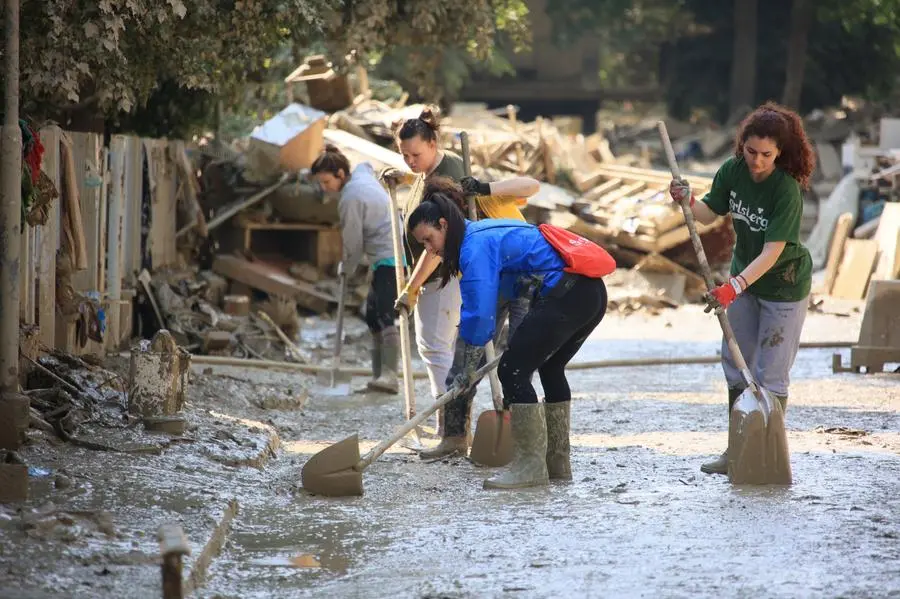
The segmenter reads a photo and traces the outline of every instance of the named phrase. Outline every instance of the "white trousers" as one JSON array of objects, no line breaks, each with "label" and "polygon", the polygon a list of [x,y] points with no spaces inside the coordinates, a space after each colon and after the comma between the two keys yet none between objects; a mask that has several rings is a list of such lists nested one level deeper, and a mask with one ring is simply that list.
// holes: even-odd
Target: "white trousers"
[{"label": "white trousers", "polygon": [[440,288],[440,281],[429,282],[422,287],[414,312],[414,320],[418,352],[426,367],[430,383],[432,395],[436,398],[447,390],[446,379],[453,362],[456,337],[460,318],[461,297],[458,279],[452,278],[444,288]]}]

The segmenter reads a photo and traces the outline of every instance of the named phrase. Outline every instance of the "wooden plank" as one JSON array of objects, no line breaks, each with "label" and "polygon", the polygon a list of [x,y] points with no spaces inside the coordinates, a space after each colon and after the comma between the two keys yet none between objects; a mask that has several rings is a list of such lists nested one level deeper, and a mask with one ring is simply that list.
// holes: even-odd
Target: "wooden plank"
[{"label": "wooden plank", "polygon": [[[40,341],[46,348],[55,348],[56,316],[55,306],[56,302],[56,253],[59,247],[60,207],[63,199],[61,194],[51,207],[45,224],[38,227],[38,249],[37,276],[38,281],[37,298],[37,322],[40,329]],[[42,168],[59,192],[61,192],[60,128],[56,126],[51,126],[39,131],[44,149]]]},{"label": "wooden plank", "polygon": [[24,229],[19,237],[20,249],[19,290],[20,299],[19,304],[19,314],[20,322],[27,324],[34,324],[35,318],[34,292],[35,282],[34,254],[33,250],[34,242],[34,228],[24,223]]},{"label": "wooden plank", "polygon": [[75,132],[70,134],[73,144],[73,158],[75,166],[76,183],[78,187],[87,259],[86,269],[73,274],[72,281],[76,291],[83,292],[97,291],[99,288],[98,281],[100,258],[100,192],[103,174],[100,157],[101,139],[98,134]]},{"label": "wooden plank", "polygon": [[878,254],[878,243],[873,240],[864,240],[848,239],[845,245],[844,252],[831,295],[838,298],[858,300],[863,298],[866,292],[870,276],[875,266]]},{"label": "wooden plank", "polygon": [[106,275],[108,236],[107,226],[108,206],[109,182],[110,178],[109,167],[109,149],[104,146],[101,150],[102,182],[100,195],[99,222],[99,242],[98,285],[97,289],[103,296],[107,287]]},{"label": "wooden plank", "polygon": [[169,156],[167,140],[149,140],[143,140],[148,161],[149,179],[151,198],[151,222],[148,242],[153,271],[177,264],[177,255],[175,234],[177,226],[176,168]]},{"label": "wooden plank", "polygon": [[228,255],[220,255],[215,258],[213,265],[213,271],[228,278],[273,295],[294,299],[300,306],[318,313],[326,312],[332,303],[336,303],[336,299],[330,295],[319,291],[311,284],[295,279],[287,274],[282,270],[262,262],[252,262],[236,256]]},{"label": "wooden plank", "polygon": [[124,276],[123,281],[133,285],[136,273],[140,272],[142,251],[141,244],[141,221],[142,213],[144,148],[141,139],[134,137],[128,137],[126,141],[124,194],[124,217],[123,226],[124,256],[123,260]]},{"label": "wooden plank", "polygon": [[341,130],[333,129],[326,129],[323,134],[326,142],[331,143],[342,149],[354,165],[364,161],[372,162],[376,171],[382,166],[390,166],[405,172],[411,172],[400,154]]},{"label": "wooden plank", "polygon": [[832,237],[825,270],[825,277],[821,291],[829,295],[832,291],[840,262],[843,255],[844,247],[855,219],[853,213],[843,213],[839,217],[835,225]]},{"label": "wooden plank", "polygon": [[897,278],[900,273],[900,264],[898,260],[900,256],[900,244],[898,244],[898,232],[900,232],[900,203],[891,202],[885,204],[874,239],[877,243],[881,253],[873,275],[872,279],[888,280]]}]

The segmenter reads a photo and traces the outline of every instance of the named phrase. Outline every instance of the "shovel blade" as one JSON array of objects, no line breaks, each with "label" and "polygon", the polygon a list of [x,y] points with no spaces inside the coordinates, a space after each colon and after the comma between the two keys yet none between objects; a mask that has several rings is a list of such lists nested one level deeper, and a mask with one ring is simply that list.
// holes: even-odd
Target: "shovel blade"
[{"label": "shovel blade", "polygon": [[779,404],[768,393],[764,388],[759,387],[756,395],[749,388],[740,396],[732,409],[729,428],[728,459],[728,475],[731,482],[736,485],[790,485],[792,481],[789,453],[785,428],[784,415]]},{"label": "shovel blade", "polygon": [[476,423],[476,429],[470,453],[470,459],[477,464],[490,467],[498,467],[507,465],[512,460],[512,439],[510,413],[506,411],[487,410],[480,414]]},{"label": "shovel blade", "polygon": [[358,435],[354,434],[320,451],[311,457],[301,469],[301,482],[304,489],[313,494],[332,497],[355,496],[363,496],[362,473],[354,468],[360,460]]}]

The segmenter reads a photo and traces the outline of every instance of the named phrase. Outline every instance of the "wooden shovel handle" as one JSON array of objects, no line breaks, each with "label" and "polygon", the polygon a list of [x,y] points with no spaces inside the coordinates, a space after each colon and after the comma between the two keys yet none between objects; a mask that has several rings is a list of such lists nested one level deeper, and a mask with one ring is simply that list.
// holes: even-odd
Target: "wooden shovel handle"
[{"label": "wooden shovel handle", "polygon": [[[503,395],[501,386],[496,371],[491,371],[489,378],[491,390],[492,400],[495,410],[500,411],[503,409]],[[472,172],[468,135],[464,130],[460,134],[460,139],[462,156],[465,176],[471,176]],[[476,196],[471,194],[466,197],[469,215],[469,219],[473,222],[477,222],[478,218],[476,206]],[[485,347],[485,356],[488,361],[493,360],[495,356],[495,350],[493,341],[488,341]]]},{"label": "wooden shovel handle", "polygon": [[[702,275],[710,292],[715,287],[711,271],[696,225],[688,197],[681,200],[680,205],[700,267]],[[734,362],[745,378],[745,382],[756,395],[757,386],[749,370],[735,338],[733,330],[728,319],[726,311],[720,307],[715,311]],[[678,166],[673,148],[664,121],[659,121],[657,126],[673,179],[681,179],[680,170]]]},{"label": "wooden shovel handle", "polygon": [[[399,325],[404,396],[404,417],[408,419],[413,417],[416,412],[416,406],[411,358],[411,344],[409,328],[409,313],[404,310],[399,310]],[[391,206],[390,213],[391,231],[394,257],[397,292],[398,296],[401,294],[406,284],[405,278],[404,259],[399,221],[400,213],[398,207],[395,180],[389,179],[388,186]]]},{"label": "wooden shovel handle", "polygon": [[[385,452],[389,448],[421,424],[441,407],[455,398],[467,389],[452,388],[437,399],[432,405],[409,420],[390,437],[377,445],[364,456],[353,468],[358,471],[362,471]],[[476,371],[470,388],[476,384],[485,374],[495,369],[501,359],[502,353]]]}]

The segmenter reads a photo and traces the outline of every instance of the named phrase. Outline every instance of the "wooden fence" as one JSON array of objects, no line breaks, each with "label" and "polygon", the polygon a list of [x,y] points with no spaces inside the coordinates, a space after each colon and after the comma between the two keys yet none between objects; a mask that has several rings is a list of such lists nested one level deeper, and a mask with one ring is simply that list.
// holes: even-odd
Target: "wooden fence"
[{"label": "wooden fence", "polygon": [[[76,354],[99,353],[106,349],[117,349],[130,339],[132,332],[132,305],[138,273],[144,268],[154,270],[177,264],[176,240],[179,186],[196,185],[186,159],[184,142],[113,135],[107,148],[99,134],[66,132],[53,125],[39,132],[45,150],[42,168],[59,193],[51,206],[45,223],[33,226],[25,225],[22,235],[20,289],[20,319],[23,324],[37,326],[39,343],[46,349],[56,348]],[[82,298],[94,299],[104,311],[106,328],[102,345],[93,340],[83,344],[76,339],[76,325],[71,314],[72,304],[64,305],[71,297],[84,310]]]}]

